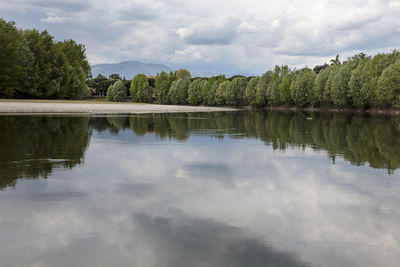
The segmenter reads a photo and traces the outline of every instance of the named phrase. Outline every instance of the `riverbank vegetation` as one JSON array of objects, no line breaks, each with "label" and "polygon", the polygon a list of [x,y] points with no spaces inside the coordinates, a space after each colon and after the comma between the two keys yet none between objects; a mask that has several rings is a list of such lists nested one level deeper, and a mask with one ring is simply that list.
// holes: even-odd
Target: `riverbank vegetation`
[{"label": "riverbank vegetation", "polygon": [[[72,39],[58,42],[46,31],[28,30],[20,30],[11,22],[0,19],[0,98],[74,99],[82,99],[91,95],[105,97],[109,91],[112,95],[106,96],[109,101],[125,101],[129,99],[136,102],[149,103],[216,106],[251,106],[259,108],[280,106],[293,107],[349,108],[364,109],[375,108],[400,109],[400,52],[396,50],[389,53],[370,56],[360,53],[341,62],[338,55],[328,63],[313,68],[291,69],[287,66],[277,66],[258,77],[235,76],[228,79],[224,75],[192,78],[189,71],[182,69],[169,73],[161,72],[155,77],[148,77],[144,74],[137,74],[131,81],[121,77],[117,74],[113,74],[108,77],[100,76],[91,79],[90,66],[86,57],[84,45],[75,43]],[[114,85],[118,82],[118,97],[114,95],[116,91]]]},{"label": "riverbank vegetation", "polygon": [[81,99],[91,95],[86,82],[90,75],[90,66],[86,57],[84,45],[78,44],[71,39],[58,42],[47,31],[27,30],[18,29],[14,22],[8,22],[0,18],[0,98],[26,98],[49,99]]},{"label": "riverbank vegetation", "polygon": [[[268,71],[258,77],[235,76],[228,79],[223,75],[208,77],[200,77],[192,78],[187,70],[182,69],[174,72],[167,73],[163,72],[157,75],[155,79],[147,80],[145,74],[138,74],[132,80],[130,90],[133,95],[132,100],[138,102],[168,104],[218,106],[251,106],[259,108],[280,106],[287,107],[345,108],[366,109],[372,108],[395,109],[400,108],[400,52],[395,50],[390,53],[384,54],[378,54],[373,57],[361,53],[341,62],[338,56],[329,63],[312,68],[291,69],[287,66],[276,66],[273,71]],[[96,80],[107,80],[107,78],[100,76],[90,80],[91,85]]]}]

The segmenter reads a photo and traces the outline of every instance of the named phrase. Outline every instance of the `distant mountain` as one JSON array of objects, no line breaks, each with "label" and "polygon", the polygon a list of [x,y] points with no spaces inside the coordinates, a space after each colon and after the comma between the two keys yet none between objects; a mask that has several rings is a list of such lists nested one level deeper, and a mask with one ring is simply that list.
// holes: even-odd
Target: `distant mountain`
[{"label": "distant mountain", "polygon": [[92,65],[91,68],[92,76],[95,77],[101,74],[107,77],[112,74],[118,74],[122,77],[129,79],[133,78],[136,74],[141,73],[148,75],[155,75],[163,71],[168,72],[172,70],[167,66],[162,64],[158,64],[144,63],[136,61],[127,61],[123,62],[114,64],[102,64]]}]

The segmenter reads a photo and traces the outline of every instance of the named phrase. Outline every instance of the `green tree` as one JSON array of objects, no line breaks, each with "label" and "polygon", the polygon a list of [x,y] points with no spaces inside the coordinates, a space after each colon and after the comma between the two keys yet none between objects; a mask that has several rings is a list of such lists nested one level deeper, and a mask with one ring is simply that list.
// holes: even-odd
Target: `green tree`
[{"label": "green tree", "polygon": [[271,80],[267,88],[266,94],[267,96],[268,104],[271,106],[275,106],[280,104],[281,103],[280,96],[279,86],[281,82],[282,71],[281,67],[277,66],[275,66],[274,71],[272,75]]},{"label": "green tree", "polygon": [[20,61],[21,59],[20,54],[22,47],[22,40],[21,35],[18,31],[16,27],[14,22],[7,22],[0,18],[0,97],[5,97],[10,98],[15,97],[16,91],[19,87],[19,82],[23,77],[22,68],[21,70]]},{"label": "green tree", "polygon": [[294,79],[291,85],[291,96],[293,101],[296,106],[306,106],[310,104],[310,99],[311,99],[314,82],[316,75],[312,70],[308,68],[305,68],[300,70],[296,71]]},{"label": "green tree", "polygon": [[268,71],[261,76],[257,86],[256,97],[256,102],[258,107],[263,107],[267,105],[267,89],[271,81],[273,73],[272,71]]},{"label": "green tree", "polygon": [[157,99],[158,103],[164,104],[168,104],[169,103],[168,94],[169,91],[173,81],[174,81],[175,77],[173,73],[167,74],[166,72],[162,72],[156,77],[155,82],[156,91]]},{"label": "green tree", "polygon": [[112,83],[108,88],[107,90],[106,99],[109,101],[114,101],[114,97],[115,93],[114,92],[114,87]]},{"label": "green tree", "polygon": [[216,104],[216,94],[219,83],[219,81],[215,80],[209,80],[208,82],[203,84],[203,90],[204,92],[204,88],[209,85],[210,89],[209,89],[207,94],[204,97],[204,103],[209,106],[215,106]]},{"label": "green tree", "polygon": [[244,105],[245,103],[245,93],[247,85],[247,79],[244,77],[235,77],[230,83],[227,89],[226,94],[226,104],[232,106],[237,106]]},{"label": "green tree", "polygon": [[202,103],[203,101],[203,96],[202,94],[203,88],[207,83],[206,81],[199,79],[195,79],[190,85],[188,89],[188,103],[192,105],[198,105]]},{"label": "green tree", "polygon": [[149,86],[147,76],[144,74],[138,74],[132,79],[131,84],[130,91],[131,97],[133,101],[140,101],[139,98],[143,99],[143,95],[142,94],[147,91],[148,88],[147,87]]},{"label": "green tree", "polygon": [[339,69],[340,65],[336,64],[332,64],[328,69],[329,71],[328,76],[329,74],[327,81],[326,79],[325,86],[323,92],[323,100],[324,106],[329,107],[333,106],[333,104],[332,93],[336,75]]},{"label": "green tree", "polygon": [[137,90],[136,97],[137,101],[139,102],[146,103],[150,103],[152,102],[153,94],[153,90],[150,86],[148,82],[143,82],[142,86],[139,86]]},{"label": "green tree", "polygon": [[175,72],[175,80],[184,79],[190,79],[192,78],[190,72],[188,70],[184,69],[180,69],[176,71]]},{"label": "green tree", "polygon": [[314,85],[312,94],[311,103],[314,107],[324,106],[328,105],[327,104],[325,100],[325,90],[327,82],[330,76],[332,71],[335,67],[333,66],[329,66],[318,73],[317,77],[316,77]]},{"label": "green tree", "polygon": [[170,103],[175,105],[182,104],[187,104],[188,90],[190,83],[190,79],[186,78],[184,79],[180,79],[176,81],[173,82],[169,91],[168,96]]},{"label": "green tree", "polygon": [[360,60],[361,60],[366,56],[363,54],[359,54],[350,59],[342,64],[339,68],[333,80],[331,91],[332,100],[335,107],[351,107],[352,103],[351,104],[351,99],[349,96],[349,82],[351,78],[351,73],[357,66]]},{"label": "green tree", "polygon": [[293,102],[291,97],[291,93],[290,89],[292,81],[294,76],[294,72],[289,72],[288,74],[283,76],[282,79],[282,80],[279,86],[280,96],[282,104],[286,105],[287,106],[293,105]]},{"label": "green tree", "polygon": [[368,81],[368,77],[367,75],[370,62],[370,58],[366,58],[360,62],[356,68],[352,71],[350,80],[348,84],[349,88],[348,94],[354,107],[361,108],[365,108],[369,106],[371,93],[372,93],[372,89],[369,85]]},{"label": "green tree", "polygon": [[219,105],[225,105],[226,103],[226,97],[229,85],[230,85],[230,81],[229,80],[223,81],[225,82],[220,83],[216,91],[216,104]]},{"label": "green tree", "polygon": [[381,76],[379,77],[377,89],[377,101],[381,107],[386,108],[400,108],[400,58],[395,63],[390,66],[383,71]]},{"label": "green tree", "polygon": [[114,96],[113,97],[113,101],[119,102],[126,101],[127,95],[126,88],[122,80],[118,80],[117,82],[113,84],[113,92]]},{"label": "green tree", "polygon": [[247,85],[246,90],[247,102],[252,106],[257,106],[256,98],[257,86],[258,83],[260,78],[258,77],[252,77],[249,81]]}]

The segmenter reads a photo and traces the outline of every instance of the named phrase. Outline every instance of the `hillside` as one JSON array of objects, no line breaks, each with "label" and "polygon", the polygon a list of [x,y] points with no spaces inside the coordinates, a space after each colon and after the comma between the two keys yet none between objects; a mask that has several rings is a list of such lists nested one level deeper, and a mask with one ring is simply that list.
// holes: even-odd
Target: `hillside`
[{"label": "hillside", "polygon": [[108,76],[115,73],[120,74],[121,77],[126,77],[126,79],[130,79],[139,73],[143,73],[147,75],[155,75],[162,71],[169,72],[171,69],[165,65],[161,64],[144,63],[136,61],[128,61],[114,64],[99,64],[91,66],[91,71],[94,78],[100,74],[104,76]]}]

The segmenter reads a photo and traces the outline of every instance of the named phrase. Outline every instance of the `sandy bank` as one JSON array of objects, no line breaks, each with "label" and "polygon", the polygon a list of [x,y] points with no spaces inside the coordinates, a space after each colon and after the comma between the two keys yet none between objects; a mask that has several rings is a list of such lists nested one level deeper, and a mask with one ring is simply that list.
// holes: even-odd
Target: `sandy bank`
[{"label": "sandy bank", "polygon": [[20,101],[16,100],[0,100],[0,113],[92,113],[96,114],[103,113],[166,113],[189,112],[201,112],[224,111],[235,111],[235,108],[194,106],[145,104],[131,103],[99,103],[88,101],[63,101],[29,100],[24,100]]}]

